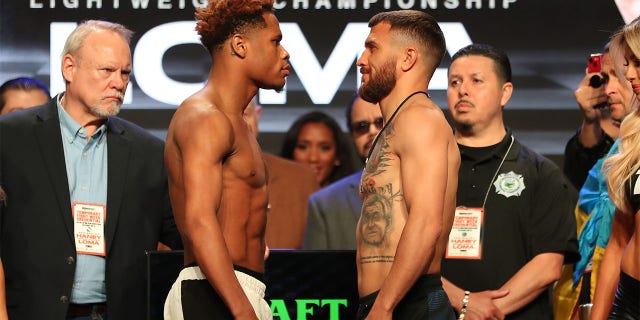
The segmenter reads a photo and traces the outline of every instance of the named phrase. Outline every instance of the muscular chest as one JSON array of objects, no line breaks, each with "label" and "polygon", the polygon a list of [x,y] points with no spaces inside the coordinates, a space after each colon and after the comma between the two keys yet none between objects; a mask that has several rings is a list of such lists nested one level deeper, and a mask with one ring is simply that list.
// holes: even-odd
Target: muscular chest
[{"label": "muscular chest", "polygon": [[251,188],[260,188],[266,186],[267,176],[266,168],[260,147],[252,133],[244,130],[240,130],[236,132],[236,136],[234,152],[229,156],[225,164],[229,170],[228,172],[237,178],[246,182]]}]

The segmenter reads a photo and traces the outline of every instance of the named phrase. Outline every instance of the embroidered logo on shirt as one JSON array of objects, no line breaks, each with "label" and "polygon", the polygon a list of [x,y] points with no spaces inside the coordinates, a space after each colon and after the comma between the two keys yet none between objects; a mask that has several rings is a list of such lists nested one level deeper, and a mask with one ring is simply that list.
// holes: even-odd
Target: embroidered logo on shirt
[{"label": "embroidered logo on shirt", "polygon": [[498,176],[496,180],[493,184],[496,189],[496,193],[503,195],[508,198],[512,196],[520,196],[522,191],[525,189],[524,179],[522,175],[514,173],[515,172],[511,171],[507,173],[503,173]]}]

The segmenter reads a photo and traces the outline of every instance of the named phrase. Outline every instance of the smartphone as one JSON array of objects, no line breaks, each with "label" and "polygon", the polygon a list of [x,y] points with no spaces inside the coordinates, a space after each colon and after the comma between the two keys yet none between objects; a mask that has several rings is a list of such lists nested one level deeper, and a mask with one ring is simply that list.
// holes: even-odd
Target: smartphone
[{"label": "smartphone", "polygon": [[600,73],[602,69],[602,58],[603,54],[599,53],[595,53],[597,54],[591,54],[588,60],[588,73]]},{"label": "smartphone", "polygon": [[591,54],[588,60],[588,73],[599,73],[591,76],[589,80],[589,86],[595,88],[599,88],[603,83],[604,78],[600,75],[602,68],[602,60],[603,54],[599,53],[594,53],[596,54]]}]

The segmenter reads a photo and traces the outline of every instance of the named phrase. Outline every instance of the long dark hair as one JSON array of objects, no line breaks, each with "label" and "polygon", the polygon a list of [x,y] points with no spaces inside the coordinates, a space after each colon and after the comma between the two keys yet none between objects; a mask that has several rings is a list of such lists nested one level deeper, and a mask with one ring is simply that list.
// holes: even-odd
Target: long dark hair
[{"label": "long dark hair", "polygon": [[330,184],[358,170],[354,160],[357,159],[353,147],[349,142],[337,122],[331,116],[319,111],[314,111],[301,116],[294,122],[286,133],[280,155],[285,158],[293,160],[293,153],[303,126],[308,123],[323,123],[329,128],[333,135],[336,146],[336,156],[340,164],[333,169],[327,179]]}]

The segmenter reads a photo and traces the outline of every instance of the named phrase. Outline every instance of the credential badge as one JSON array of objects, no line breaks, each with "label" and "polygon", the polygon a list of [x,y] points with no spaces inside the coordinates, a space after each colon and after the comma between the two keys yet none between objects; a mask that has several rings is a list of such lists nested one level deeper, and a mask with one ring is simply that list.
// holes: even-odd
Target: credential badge
[{"label": "credential badge", "polygon": [[497,178],[493,184],[496,189],[496,193],[503,195],[508,198],[512,196],[520,196],[521,192],[525,189],[524,179],[521,174],[517,174],[512,171],[500,174]]}]

